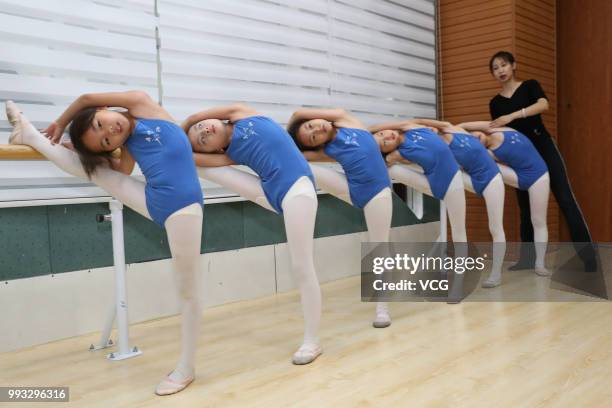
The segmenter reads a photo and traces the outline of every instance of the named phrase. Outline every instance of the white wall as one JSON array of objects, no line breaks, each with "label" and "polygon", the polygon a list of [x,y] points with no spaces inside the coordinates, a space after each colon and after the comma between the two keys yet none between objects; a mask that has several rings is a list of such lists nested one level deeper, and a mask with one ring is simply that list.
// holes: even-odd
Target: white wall
[{"label": "white wall", "polygon": [[372,0],[347,1],[337,0],[280,0],[273,3],[265,0],[228,1],[224,0],[159,0],[161,77],[164,104],[176,117],[181,118],[206,107],[239,101],[252,105],[284,124],[294,110],[302,106],[339,106],[352,111],[367,123],[386,120],[398,116],[435,116],[435,22],[433,1],[417,0],[396,1]]}]

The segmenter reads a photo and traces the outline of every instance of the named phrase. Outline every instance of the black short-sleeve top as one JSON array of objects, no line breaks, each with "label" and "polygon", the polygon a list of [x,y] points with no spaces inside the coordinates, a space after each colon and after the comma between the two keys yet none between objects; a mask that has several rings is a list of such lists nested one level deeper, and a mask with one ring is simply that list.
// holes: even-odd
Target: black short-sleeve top
[{"label": "black short-sleeve top", "polygon": [[[492,98],[489,105],[491,118],[495,119],[501,116],[515,112],[527,107],[537,102],[540,98],[544,98],[548,99],[538,81],[531,79],[522,82],[510,98],[498,94]],[[507,125],[526,135],[531,139],[549,135],[545,128],[540,114],[523,118],[515,119]]]}]

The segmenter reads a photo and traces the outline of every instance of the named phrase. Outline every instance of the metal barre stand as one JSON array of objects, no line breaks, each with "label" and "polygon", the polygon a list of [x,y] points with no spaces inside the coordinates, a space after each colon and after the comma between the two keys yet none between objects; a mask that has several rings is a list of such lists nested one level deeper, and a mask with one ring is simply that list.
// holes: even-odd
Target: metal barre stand
[{"label": "metal barre stand", "polygon": [[141,355],[142,351],[136,346],[130,348],[129,343],[129,332],[127,299],[126,282],[126,271],[124,249],[123,222],[123,216],[122,212],[123,204],[113,198],[109,203],[111,213],[107,215],[99,214],[95,217],[98,223],[111,221],[114,266],[115,270],[115,302],[111,309],[106,321],[99,341],[97,345],[92,344],[89,349],[93,351],[107,348],[113,345],[110,335],[115,318],[117,318],[118,342],[118,351],[109,353],[106,358],[113,361],[117,361]]}]

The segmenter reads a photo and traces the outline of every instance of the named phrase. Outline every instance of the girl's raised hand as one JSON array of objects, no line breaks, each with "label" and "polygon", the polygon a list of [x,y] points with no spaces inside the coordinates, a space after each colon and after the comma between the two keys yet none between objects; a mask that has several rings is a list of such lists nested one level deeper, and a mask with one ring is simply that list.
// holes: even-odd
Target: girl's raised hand
[{"label": "girl's raised hand", "polygon": [[388,168],[396,164],[398,161],[394,154],[390,153],[385,158],[385,162]]},{"label": "girl's raised hand", "polygon": [[64,132],[64,127],[59,125],[56,121],[52,121],[47,128],[42,131],[43,134],[50,140],[52,144],[54,144],[58,143],[62,136]]}]

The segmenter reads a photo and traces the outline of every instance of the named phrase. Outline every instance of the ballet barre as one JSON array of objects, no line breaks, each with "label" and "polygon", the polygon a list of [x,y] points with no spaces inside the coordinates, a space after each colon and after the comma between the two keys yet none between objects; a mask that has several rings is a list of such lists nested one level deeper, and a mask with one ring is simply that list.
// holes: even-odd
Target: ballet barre
[{"label": "ballet barre", "polygon": [[[0,144],[0,161],[5,160],[46,160],[44,156],[31,147],[23,145],[4,145]],[[423,204],[423,193],[412,188],[408,188],[405,203],[410,210],[418,219],[422,219],[424,211]],[[211,191],[212,194],[206,194],[205,204],[238,201],[244,201],[244,198],[226,190],[216,189],[219,191]],[[439,213],[440,223],[440,231],[436,242],[447,242],[447,221],[446,208],[444,202],[440,201],[440,209]],[[341,171],[341,167],[336,163],[322,163],[318,165],[328,165]],[[408,165],[412,170],[422,173],[422,169],[418,166],[414,165]],[[70,203],[69,200],[60,200],[55,204]],[[94,200],[88,202],[107,202],[111,200]],[[22,202],[20,206],[32,205],[30,203]],[[248,172],[251,169],[245,168]],[[323,193],[321,190],[316,192]],[[0,203],[1,208],[3,203]],[[87,201],[80,201],[83,203]]]},{"label": "ballet barre", "polygon": [[[117,324],[118,350],[108,354],[107,358],[112,361],[117,361],[137,356],[143,353],[138,347],[129,345],[128,303],[127,299],[123,223],[123,204],[111,197],[98,197],[88,202],[109,202],[110,214],[98,214],[95,219],[99,222],[111,222],[115,283],[115,298],[105,323],[100,340],[97,344],[93,344],[88,348],[93,351],[107,348],[112,346],[113,342],[110,337],[113,326],[116,318]],[[44,156],[29,146],[21,145],[0,145],[0,160],[47,160]],[[38,205],[57,205],[83,203],[82,199],[65,199],[61,200],[39,200]],[[36,204],[36,202],[23,203],[16,201],[11,203],[2,203],[2,207],[20,207],[24,204],[31,206]]]},{"label": "ballet barre", "polygon": [[[0,208],[49,205],[58,205],[108,202],[110,214],[99,214],[95,217],[97,222],[111,222],[115,284],[115,298],[106,319],[98,344],[93,344],[88,348],[93,351],[107,348],[114,345],[110,337],[113,325],[117,321],[117,351],[107,354],[107,358],[112,361],[122,360],[140,355],[142,351],[138,347],[129,345],[129,329],[124,240],[123,223],[123,204],[111,197],[99,196],[92,197],[28,200],[0,201]],[[47,160],[44,156],[31,147],[23,145],[0,145],[0,161]],[[242,197],[222,189],[205,189],[206,204],[246,200]],[[406,203],[407,207],[421,220],[423,214],[423,205],[422,194],[409,187]],[[438,242],[446,242],[446,212],[444,203],[440,201],[440,234],[437,239]],[[340,165],[328,163],[332,167],[340,170]]]},{"label": "ballet barre", "polygon": [[[0,161],[21,160],[46,160],[46,158],[34,149],[25,145],[4,145],[0,144]],[[406,205],[418,219],[422,219],[424,211],[422,193],[410,188],[407,190]],[[204,196],[214,198],[211,200],[205,200],[205,203],[214,203],[236,201],[241,201],[245,200],[232,192],[223,191],[220,195],[217,191],[212,196],[208,194]],[[440,216],[441,228],[440,235],[437,240],[440,241],[443,237],[446,241],[446,214],[443,202],[440,202]],[[318,165],[328,166],[341,171],[341,167],[336,163],[320,162]],[[412,165],[410,166],[414,171],[422,173],[422,169]],[[250,169],[244,168],[249,173]],[[321,191],[316,191],[319,193],[325,193]],[[103,203],[109,200],[102,200]],[[21,204],[28,205],[26,202]],[[115,156],[116,151],[112,153]]]},{"label": "ballet barre", "polygon": [[[123,204],[108,195],[101,189],[93,195],[87,197],[39,199],[0,199],[0,208],[6,208],[55,205],[64,205],[90,203],[108,203],[110,214],[99,214],[95,217],[97,222],[111,222],[115,284],[115,297],[106,319],[98,343],[89,345],[89,350],[94,351],[108,348],[115,345],[110,337],[113,326],[117,321],[117,350],[106,355],[109,360],[117,361],[141,355],[143,350],[129,344],[129,330],[128,307],[126,284],[126,272],[123,221]],[[0,145],[0,161],[47,160],[44,156],[31,147],[23,145]],[[245,201],[245,199],[232,192],[219,188],[206,188],[206,204],[241,201]],[[89,183],[84,187],[90,189],[94,185]],[[84,188],[82,184],[77,188]],[[65,187],[70,187],[69,183]]]},{"label": "ballet barre", "polygon": [[47,160],[44,156],[34,149],[28,146],[24,145],[4,145],[0,144],[0,160]]}]

